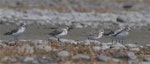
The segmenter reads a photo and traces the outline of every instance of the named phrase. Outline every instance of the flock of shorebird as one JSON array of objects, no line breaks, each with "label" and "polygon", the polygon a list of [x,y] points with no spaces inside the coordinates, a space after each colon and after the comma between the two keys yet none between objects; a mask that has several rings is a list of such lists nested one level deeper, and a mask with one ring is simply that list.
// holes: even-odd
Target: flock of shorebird
[{"label": "flock of shorebird", "polygon": [[[96,32],[86,35],[87,38],[91,40],[95,40],[99,39],[104,35],[105,35],[112,39],[112,43],[114,39],[117,43],[117,41],[121,43],[122,42],[123,44],[123,39],[127,37],[129,34],[130,27],[129,26],[125,26],[125,27],[119,29],[115,31],[112,31],[108,33],[104,33],[104,30],[102,29],[98,30],[98,32]],[[4,35],[10,35],[14,36],[14,40],[17,41],[18,41],[18,36],[23,33],[24,33],[26,29],[26,25],[28,24],[25,23],[21,23],[19,27],[18,28],[13,30],[9,32],[4,33]],[[58,39],[58,41],[60,41],[60,37],[67,35],[68,33],[69,26],[66,26],[60,29],[57,29],[53,31],[50,33],[48,34]]]}]

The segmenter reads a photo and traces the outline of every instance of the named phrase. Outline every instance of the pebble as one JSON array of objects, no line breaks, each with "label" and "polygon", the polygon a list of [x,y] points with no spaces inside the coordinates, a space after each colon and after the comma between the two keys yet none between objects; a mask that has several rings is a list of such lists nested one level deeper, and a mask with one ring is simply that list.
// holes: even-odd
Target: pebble
[{"label": "pebble", "polygon": [[19,49],[17,50],[21,52],[24,53],[22,52],[29,54],[33,54],[34,52],[34,47],[27,44],[25,44],[25,45],[17,47]]},{"label": "pebble", "polygon": [[150,62],[150,57],[146,57],[145,59],[144,57],[144,60]]},{"label": "pebble", "polygon": [[35,59],[32,57],[25,57],[23,61],[25,62],[32,61]]},{"label": "pebble", "polygon": [[50,64],[55,62],[55,63],[59,61],[58,57],[59,58],[56,54],[51,54],[50,52],[50,54],[42,56],[40,55],[35,58],[35,60],[37,60],[40,64],[43,63],[41,64],[49,63],[50,63]]},{"label": "pebble", "polygon": [[117,58],[128,57],[125,55],[127,54],[122,51],[120,51],[116,53],[116,55],[115,53],[113,57]]},{"label": "pebble", "polygon": [[41,45],[46,44],[49,42],[46,40],[31,40],[31,41],[34,45],[38,45],[43,44]]},{"label": "pebble", "polygon": [[40,64],[37,60],[33,60],[32,63],[35,64]]},{"label": "pebble", "polygon": [[106,62],[111,59],[111,58],[103,54],[101,54],[96,58],[100,61],[102,61]]},{"label": "pebble", "polygon": [[103,50],[110,49],[110,45],[107,45],[107,43],[102,43],[101,49]]},{"label": "pebble", "polygon": [[138,47],[138,45],[136,44],[125,44],[125,46],[129,48]]},{"label": "pebble", "polygon": [[15,44],[17,42],[13,41],[4,41],[5,44]]},{"label": "pebble", "polygon": [[76,28],[83,28],[83,25],[80,24],[82,23],[72,22],[72,26]]},{"label": "pebble", "polygon": [[69,39],[60,39],[60,42],[63,43],[75,44],[76,46],[77,42],[75,40]]},{"label": "pebble", "polygon": [[52,50],[51,46],[47,45],[36,45],[35,47],[41,50],[43,50],[47,51],[47,52]]},{"label": "pebble", "polygon": [[145,46],[150,47],[150,44],[145,44]]},{"label": "pebble", "polygon": [[140,48],[130,48],[131,51],[140,51]]},{"label": "pebble", "polygon": [[95,51],[100,51],[101,47],[99,46],[94,46],[91,48]]},{"label": "pebble", "polygon": [[18,60],[16,58],[5,56],[5,57],[1,59],[1,61],[8,62],[8,61],[12,62],[16,62]]},{"label": "pebble", "polygon": [[117,17],[116,21],[117,19],[117,22],[121,22],[122,23],[127,22],[123,19],[121,18],[123,17]]},{"label": "pebble", "polygon": [[123,44],[119,43],[118,43],[111,45],[111,49],[119,49],[123,48],[126,49],[126,48]]},{"label": "pebble", "polygon": [[90,45],[92,43],[88,40],[86,40],[82,43],[84,43],[84,45]]},{"label": "pebble", "polygon": [[114,58],[111,59],[116,62],[120,62],[120,59]]},{"label": "pebble", "polygon": [[84,41],[84,45],[91,45],[89,44],[94,43],[98,45],[102,43],[101,42],[94,40],[84,40],[83,43]]},{"label": "pebble", "polygon": [[100,22],[97,22],[93,23],[92,29],[93,28],[98,28],[100,26]]},{"label": "pebble", "polygon": [[68,51],[64,50],[59,52],[58,53],[57,55],[61,57],[68,57],[70,54]]},{"label": "pebble", "polygon": [[0,46],[6,47],[7,45],[3,43],[0,42]]},{"label": "pebble", "polygon": [[140,64],[150,64],[150,62],[145,62],[145,61]]},{"label": "pebble", "polygon": [[89,55],[81,54],[76,54],[78,55],[72,56],[73,61],[74,60],[80,59],[89,60],[90,58],[90,56]]},{"label": "pebble", "polygon": [[0,44],[1,43],[4,41],[0,40]]},{"label": "pebble", "polygon": [[128,52],[127,54],[128,58],[132,60],[136,60],[137,58],[137,56],[132,52]]}]

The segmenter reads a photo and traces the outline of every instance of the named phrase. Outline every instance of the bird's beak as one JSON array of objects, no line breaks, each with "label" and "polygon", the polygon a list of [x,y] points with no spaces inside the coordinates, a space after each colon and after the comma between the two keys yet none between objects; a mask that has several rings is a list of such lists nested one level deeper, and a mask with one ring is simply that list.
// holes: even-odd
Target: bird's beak
[{"label": "bird's beak", "polygon": [[71,27],[68,28],[69,31],[73,29],[72,25]]}]

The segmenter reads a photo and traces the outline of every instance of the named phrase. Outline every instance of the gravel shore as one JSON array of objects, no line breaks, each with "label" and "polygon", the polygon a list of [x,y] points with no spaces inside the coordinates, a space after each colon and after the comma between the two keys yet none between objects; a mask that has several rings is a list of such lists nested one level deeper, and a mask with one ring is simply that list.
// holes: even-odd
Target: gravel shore
[{"label": "gravel shore", "polygon": [[110,42],[105,43],[99,42],[90,41],[88,45],[86,43],[88,42],[84,41],[75,41],[75,43],[71,43],[69,40],[64,42],[58,42],[54,40],[36,40],[32,41],[25,41],[11,42],[1,41],[0,44],[0,51],[1,49],[0,56],[0,63],[5,64],[15,63],[24,64],[30,63],[31,64],[38,64],[49,63],[60,64],[64,64],[69,63],[69,64],[73,63],[78,64],[93,64],[97,63],[106,64],[128,64],[126,63],[141,64],[150,63],[150,55],[149,57],[150,51],[149,46],[150,44],[141,45],[135,44],[123,44],[119,43],[113,44]]},{"label": "gravel shore", "polygon": [[90,26],[96,27],[105,25],[106,22],[106,25],[112,24],[116,24],[120,26],[120,25],[124,24],[134,26],[146,26],[150,24],[149,17],[150,19],[150,16],[148,12],[125,12],[127,11],[116,13],[104,13],[88,12],[78,12],[64,13],[56,12],[48,10],[32,9],[33,10],[19,11],[11,9],[7,9],[7,8],[5,9],[0,9],[0,20],[1,18],[0,24],[7,23],[13,23],[17,24],[21,22],[27,22],[29,24],[35,24],[35,23],[44,25],[47,24],[55,25],[56,24],[64,24],[68,25],[77,24],[81,24],[85,27]]}]

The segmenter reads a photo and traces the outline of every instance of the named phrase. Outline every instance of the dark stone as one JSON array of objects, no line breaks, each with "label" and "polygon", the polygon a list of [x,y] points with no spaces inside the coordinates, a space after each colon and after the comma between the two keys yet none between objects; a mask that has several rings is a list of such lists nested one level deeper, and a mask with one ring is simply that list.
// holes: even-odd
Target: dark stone
[{"label": "dark stone", "polygon": [[127,5],[123,5],[124,10],[125,9],[129,9],[133,7],[131,4],[125,4]]},{"label": "dark stone", "polygon": [[123,18],[117,17],[116,21],[119,22],[124,23],[122,22],[126,22],[122,19]]}]

